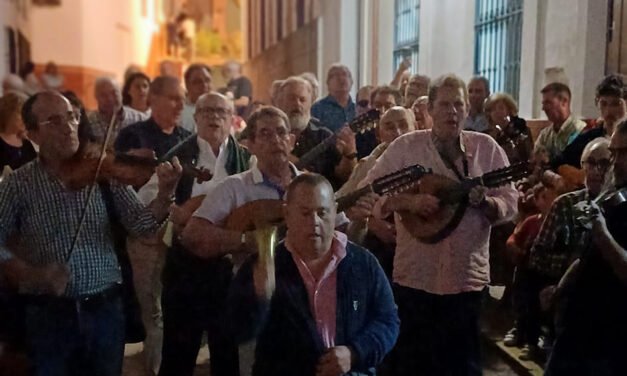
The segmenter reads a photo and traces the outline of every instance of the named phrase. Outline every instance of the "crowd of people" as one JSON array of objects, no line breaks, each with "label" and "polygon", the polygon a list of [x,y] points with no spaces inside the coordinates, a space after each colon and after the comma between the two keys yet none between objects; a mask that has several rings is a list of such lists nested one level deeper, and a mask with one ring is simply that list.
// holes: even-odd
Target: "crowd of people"
[{"label": "crowd of people", "polygon": [[[226,88],[214,89],[211,67],[197,63],[189,65],[182,78],[130,73],[122,86],[108,76],[95,80],[96,111],[86,111],[76,94],[51,88],[30,93],[12,76],[4,79],[0,107],[0,255],[0,295],[13,320],[22,322],[23,331],[0,329],[0,360],[10,351],[24,351],[30,372],[36,375],[121,375],[125,343],[143,341],[146,375],[193,375],[202,341],[209,346],[211,375],[239,375],[245,365],[239,361],[238,345],[256,340],[252,375],[482,375],[480,323],[489,284],[504,284],[516,320],[504,337],[505,346],[521,346],[523,358],[532,359],[547,348],[546,375],[626,375],[627,221],[624,202],[627,182],[627,91],[621,76],[607,75],[595,89],[600,118],[585,122],[570,112],[570,87],[554,81],[542,89],[542,108],[550,124],[534,138],[510,93],[491,93],[488,79],[476,76],[467,82],[453,74],[432,78],[422,75],[406,76],[406,62],[389,85],[358,87],[354,99],[352,72],[343,64],[332,64],[325,77],[328,95],[319,99],[320,83],[311,72],[275,81],[268,89],[272,103],[253,102],[252,87],[236,62],[222,68],[229,82]],[[286,231],[266,233],[280,220]]]}]

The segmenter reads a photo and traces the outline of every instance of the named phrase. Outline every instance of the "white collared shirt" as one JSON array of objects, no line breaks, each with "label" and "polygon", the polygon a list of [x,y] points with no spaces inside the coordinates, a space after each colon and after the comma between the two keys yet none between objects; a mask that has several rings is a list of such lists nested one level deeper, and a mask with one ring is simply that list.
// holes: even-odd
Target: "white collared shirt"
[{"label": "white collared shirt", "polygon": [[195,180],[192,190],[192,197],[205,194],[221,181],[228,176],[225,166],[228,156],[228,147],[227,147],[229,140],[228,136],[220,146],[218,156],[215,155],[209,143],[205,140],[197,136],[197,138],[199,153],[197,164],[197,168],[204,168],[210,171],[213,176],[212,179],[206,182],[199,183]]},{"label": "white collared shirt", "polygon": [[195,105],[186,100],[184,104],[180,119],[180,126],[185,129],[193,133],[196,133],[196,125],[194,117],[195,109]]}]

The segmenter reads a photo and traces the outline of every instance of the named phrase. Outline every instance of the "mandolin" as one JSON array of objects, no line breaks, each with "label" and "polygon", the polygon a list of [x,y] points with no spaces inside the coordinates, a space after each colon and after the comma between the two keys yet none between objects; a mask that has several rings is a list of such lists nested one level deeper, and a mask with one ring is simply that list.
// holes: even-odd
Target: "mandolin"
[{"label": "mandolin", "polygon": [[[299,171],[306,169],[330,147],[334,146],[336,142],[338,134],[342,128],[340,128],[313,148],[308,151],[299,158],[293,162]],[[380,112],[376,109],[372,109],[367,112],[353,119],[348,125],[353,132],[358,133],[362,133],[375,128],[380,117]]]},{"label": "mandolin", "polygon": [[429,174],[421,178],[419,182],[409,193],[431,194],[440,200],[440,208],[438,212],[426,218],[410,211],[399,211],[402,225],[419,241],[431,244],[441,241],[455,230],[463,217],[468,206],[468,194],[473,187],[480,185],[490,188],[496,187],[522,179],[531,173],[528,163],[523,162],[489,172],[479,177],[469,178],[459,181],[437,174]]}]

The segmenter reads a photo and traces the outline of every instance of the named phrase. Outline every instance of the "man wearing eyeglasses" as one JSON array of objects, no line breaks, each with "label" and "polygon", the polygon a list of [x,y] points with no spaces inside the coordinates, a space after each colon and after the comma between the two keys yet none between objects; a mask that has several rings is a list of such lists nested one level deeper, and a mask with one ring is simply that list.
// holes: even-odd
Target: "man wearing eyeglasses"
[{"label": "man wearing eyeglasses", "polygon": [[[28,99],[23,108],[23,118],[31,139],[40,146],[38,158],[12,173],[0,183],[0,266],[18,288],[25,302],[26,341],[28,345],[35,375],[61,375],[92,374],[116,376],[121,374],[125,337],[124,316],[121,297],[121,271],[115,251],[114,237],[103,186],[88,186],[75,190],[68,189],[64,182],[70,172],[65,165],[79,150],[78,117],[67,99],[55,92],[42,92]],[[175,159],[172,164],[165,163],[157,167],[158,193],[149,205],[143,206],[131,188],[113,181],[109,182],[110,198],[120,221],[128,231],[138,236],[155,233],[167,217],[172,195],[181,174],[181,167]],[[7,238],[15,233],[20,238],[19,257],[7,248]]]},{"label": "man wearing eyeglasses", "polygon": [[[608,193],[602,194],[600,202],[591,202],[588,216],[591,223],[588,242],[581,255],[572,265],[560,283],[561,295],[568,299],[562,310],[555,344],[547,365],[546,374],[551,376],[568,375],[627,375],[627,363],[624,358],[627,353],[627,320],[627,230],[626,206],[624,200],[627,183],[627,122],[622,122],[617,126],[609,144],[613,177],[613,183]],[[596,158],[596,164],[589,160],[584,162],[584,169],[593,167],[600,169],[611,166],[604,155],[603,159]],[[616,192],[622,190],[622,199],[617,199]]]},{"label": "man wearing eyeglasses", "polygon": [[[235,375],[239,373],[237,345],[224,332],[220,322],[225,309],[225,299],[232,275],[232,265],[230,261],[223,258],[201,259],[187,249],[175,238],[172,245],[168,250],[163,273],[163,290],[161,302],[163,311],[163,343],[160,375],[192,375],[195,367],[197,354],[200,348],[202,335],[206,331],[211,355],[211,375]],[[230,134],[234,109],[232,101],[217,92],[201,95],[196,102],[194,116],[198,134],[197,140],[198,154],[196,166],[208,169],[214,177],[208,182],[194,182],[189,198],[207,193],[216,185],[230,175],[242,172],[248,169],[250,155]],[[188,220],[192,213],[185,213],[181,207],[173,207],[172,212],[172,221],[180,225]]]},{"label": "man wearing eyeglasses", "polygon": [[[582,168],[585,173],[585,188],[562,195],[556,199],[551,208],[530,251],[528,287],[531,296],[538,296],[541,291],[543,305],[548,306],[560,292],[557,288],[558,283],[574,260],[580,256],[582,251],[582,244],[588,232],[580,220],[585,214],[582,206],[595,199],[601,193],[607,178],[610,165],[610,158],[609,141],[604,138],[597,138],[589,143],[583,151],[581,159]],[[529,339],[531,353],[537,350],[537,341],[540,334],[538,327]],[[531,309],[539,316],[540,300],[536,299],[531,302]]]}]

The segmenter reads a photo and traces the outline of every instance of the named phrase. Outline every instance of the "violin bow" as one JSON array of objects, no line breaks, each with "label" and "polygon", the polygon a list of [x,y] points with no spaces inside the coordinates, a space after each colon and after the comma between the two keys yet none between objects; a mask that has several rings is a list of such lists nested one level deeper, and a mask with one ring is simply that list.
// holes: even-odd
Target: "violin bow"
[{"label": "violin bow", "polygon": [[77,229],[74,235],[71,247],[65,261],[68,263],[76,247],[80,233],[85,223],[87,211],[91,202],[91,198],[94,194],[97,182],[100,175],[103,163],[105,159],[105,155],[108,143],[109,143],[115,125],[123,110],[121,105],[114,113],[108,126],[105,135],[104,141],[101,148],[95,173],[89,189],[85,206],[82,212],[80,221]]}]

